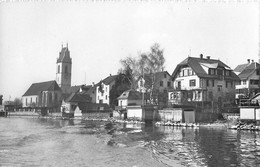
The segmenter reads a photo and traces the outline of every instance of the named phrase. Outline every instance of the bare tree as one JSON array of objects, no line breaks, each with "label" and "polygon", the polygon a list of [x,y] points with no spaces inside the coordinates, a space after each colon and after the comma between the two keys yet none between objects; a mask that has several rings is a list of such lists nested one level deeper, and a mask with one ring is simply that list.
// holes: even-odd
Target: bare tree
[{"label": "bare tree", "polygon": [[132,71],[133,78],[132,76],[133,81],[131,82],[132,84],[132,88],[136,88],[135,82],[138,78],[144,74],[149,74],[151,77],[151,82],[152,80],[150,91],[150,100],[153,104],[153,96],[154,86],[156,81],[155,74],[157,72],[163,71],[164,69],[165,57],[164,59],[163,53],[163,49],[160,49],[160,45],[157,43],[156,43],[152,45],[149,52],[145,53],[139,53],[139,55],[137,58],[129,56],[124,59],[120,60],[121,63],[123,67],[124,68],[120,70],[122,71],[123,69],[130,68]]}]

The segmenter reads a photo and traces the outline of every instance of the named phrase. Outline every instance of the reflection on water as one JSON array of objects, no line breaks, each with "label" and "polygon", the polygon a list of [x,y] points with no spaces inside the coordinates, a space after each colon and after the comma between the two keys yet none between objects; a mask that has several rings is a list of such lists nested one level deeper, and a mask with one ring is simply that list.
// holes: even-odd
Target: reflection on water
[{"label": "reflection on water", "polygon": [[172,127],[157,127],[150,125],[116,124],[114,123],[73,120],[36,119],[34,118],[0,118],[0,166],[80,166],[165,166],[187,166],[191,167],[196,166],[260,166],[260,140],[258,132],[228,130],[224,128],[194,128]]}]

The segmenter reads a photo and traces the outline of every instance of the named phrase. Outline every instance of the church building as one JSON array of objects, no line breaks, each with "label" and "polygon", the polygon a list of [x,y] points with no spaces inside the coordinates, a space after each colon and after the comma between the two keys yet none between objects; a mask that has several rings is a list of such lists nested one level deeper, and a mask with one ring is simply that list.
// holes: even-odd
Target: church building
[{"label": "church building", "polygon": [[33,108],[38,107],[46,107],[53,111],[54,112],[60,111],[60,107],[61,105],[62,99],[64,99],[66,94],[70,94],[71,84],[72,59],[70,57],[70,52],[68,48],[68,43],[66,47],[62,46],[61,50],[57,59],[56,66],[56,80],[47,81],[45,82],[33,83],[25,93],[22,97],[23,105],[24,108],[29,107]]}]

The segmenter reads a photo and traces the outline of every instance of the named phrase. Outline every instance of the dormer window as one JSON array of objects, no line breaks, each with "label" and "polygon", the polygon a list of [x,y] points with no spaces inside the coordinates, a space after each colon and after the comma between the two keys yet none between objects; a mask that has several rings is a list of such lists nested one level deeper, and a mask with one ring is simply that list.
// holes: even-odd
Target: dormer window
[{"label": "dormer window", "polygon": [[211,69],[210,67],[209,71],[209,75],[216,75],[216,70],[215,69]]}]

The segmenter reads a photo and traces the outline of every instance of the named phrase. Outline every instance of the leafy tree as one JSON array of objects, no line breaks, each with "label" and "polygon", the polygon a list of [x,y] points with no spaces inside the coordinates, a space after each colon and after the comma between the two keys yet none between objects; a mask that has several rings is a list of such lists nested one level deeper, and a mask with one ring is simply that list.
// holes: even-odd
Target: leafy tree
[{"label": "leafy tree", "polygon": [[113,107],[118,105],[118,101],[117,98],[125,91],[131,89],[132,79],[132,70],[130,68],[126,68],[126,69],[118,74],[115,81],[115,84],[110,91],[110,106]]}]

